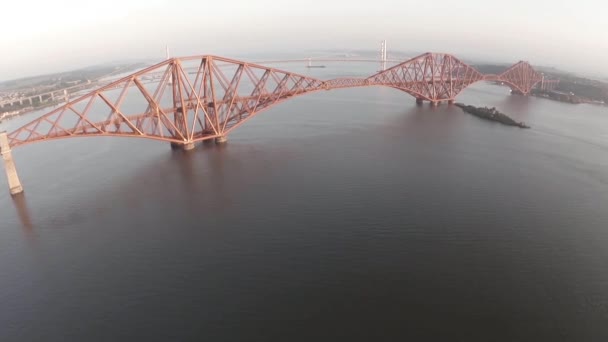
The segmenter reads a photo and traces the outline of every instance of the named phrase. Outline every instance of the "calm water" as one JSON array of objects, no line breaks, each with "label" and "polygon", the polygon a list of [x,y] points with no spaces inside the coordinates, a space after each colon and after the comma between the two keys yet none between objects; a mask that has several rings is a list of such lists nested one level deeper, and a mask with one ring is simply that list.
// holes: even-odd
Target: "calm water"
[{"label": "calm water", "polygon": [[[506,88],[481,83],[464,92],[458,101],[494,106],[531,125],[532,129],[522,130],[480,120],[454,107],[416,107],[413,97],[389,88],[366,88],[324,92],[293,99],[257,116],[234,132],[225,147],[201,146],[191,153],[172,152],[167,144],[137,139],[99,138],[69,139],[17,148],[13,153],[27,194],[12,200],[3,174],[0,180],[0,341],[133,341],[137,340],[200,341],[608,341],[608,108],[567,104],[509,95]],[[310,71],[328,77],[347,75],[346,71],[331,68]],[[12,129],[33,118],[28,116],[2,124],[1,129]]]}]

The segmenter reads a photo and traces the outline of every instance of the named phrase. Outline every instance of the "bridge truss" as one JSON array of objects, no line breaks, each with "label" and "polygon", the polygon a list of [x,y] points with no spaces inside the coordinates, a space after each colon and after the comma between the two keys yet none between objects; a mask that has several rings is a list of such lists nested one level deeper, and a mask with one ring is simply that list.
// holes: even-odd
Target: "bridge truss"
[{"label": "bridge truss", "polygon": [[425,53],[366,78],[340,78],[326,81],[261,65],[209,55],[169,59],[113,82],[78,98],[38,118],[9,134],[8,139],[11,148],[35,142],[64,138],[86,136],[114,136],[146,138],[169,142],[175,147],[192,148],[196,142],[213,139],[219,142],[224,141],[227,134],[251,117],[272,106],[293,97],[322,90],[369,86],[386,86],[401,90],[415,97],[417,102],[428,101],[435,105],[443,101],[452,102],[467,86],[482,80],[502,82],[510,86],[515,93],[529,94],[532,88],[542,80],[542,75],[537,72],[526,62],[519,62],[499,75],[485,75],[453,56],[447,54]]}]

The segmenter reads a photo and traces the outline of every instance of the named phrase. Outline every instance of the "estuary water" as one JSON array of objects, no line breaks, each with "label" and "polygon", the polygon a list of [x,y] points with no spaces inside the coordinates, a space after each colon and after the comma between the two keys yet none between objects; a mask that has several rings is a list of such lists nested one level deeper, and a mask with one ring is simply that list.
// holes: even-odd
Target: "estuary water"
[{"label": "estuary water", "polygon": [[[225,146],[201,145],[189,153],[171,150],[167,143],[129,138],[77,138],[34,144],[14,149],[13,154],[26,194],[11,199],[4,174],[0,178],[0,341],[554,341],[608,341],[608,108],[560,103],[544,99],[511,95],[506,87],[480,83],[465,90],[457,100],[466,104],[492,106],[533,127],[527,131],[482,120],[451,106],[417,106],[411,96],[388,87],[335,90],[298,97],[263,112],[235,130]],[[304,71],[325,78],[350,75],[348,70],[331,67]],[[12,130],[36,117],[34,113],[0,124],[0,130]]]}]

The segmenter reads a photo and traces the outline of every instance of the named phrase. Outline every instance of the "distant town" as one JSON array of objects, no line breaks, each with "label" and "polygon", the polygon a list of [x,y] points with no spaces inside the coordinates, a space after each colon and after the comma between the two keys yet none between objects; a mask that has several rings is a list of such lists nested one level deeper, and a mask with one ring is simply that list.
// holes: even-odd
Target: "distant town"
[{"label": "distant town", "polygon": [[66,72],[30,77],[8,81],[0,82],[0,121],[35,110],[63,103],[67,101],[77,93],[98,86],[106,79],[116,75],[138,69],[144,66],[143,62],[135,64],[130,64],[92,67]]}]

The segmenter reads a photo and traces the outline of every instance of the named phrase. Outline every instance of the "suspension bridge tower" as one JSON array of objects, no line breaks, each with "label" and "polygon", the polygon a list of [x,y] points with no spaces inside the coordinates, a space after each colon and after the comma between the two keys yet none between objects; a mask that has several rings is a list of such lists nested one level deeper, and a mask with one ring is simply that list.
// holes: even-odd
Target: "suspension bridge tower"
[{"label": "suspension bridge tower", "polygon": [[381,43],[380,58],[381,66],[381,70],[384,71],[386,70],[387,60],[387,42],[386,40],[382,40]]},{"label": "suspension bridge tower", "polygon": [[[166,55],[166,60],[168,60],[172,57],[170,57],[169,48],[167,44],[165,49]],[[170,77],[168,81],[168,84],[173,84],[173,73],[172,74],[171,72]]]}]

